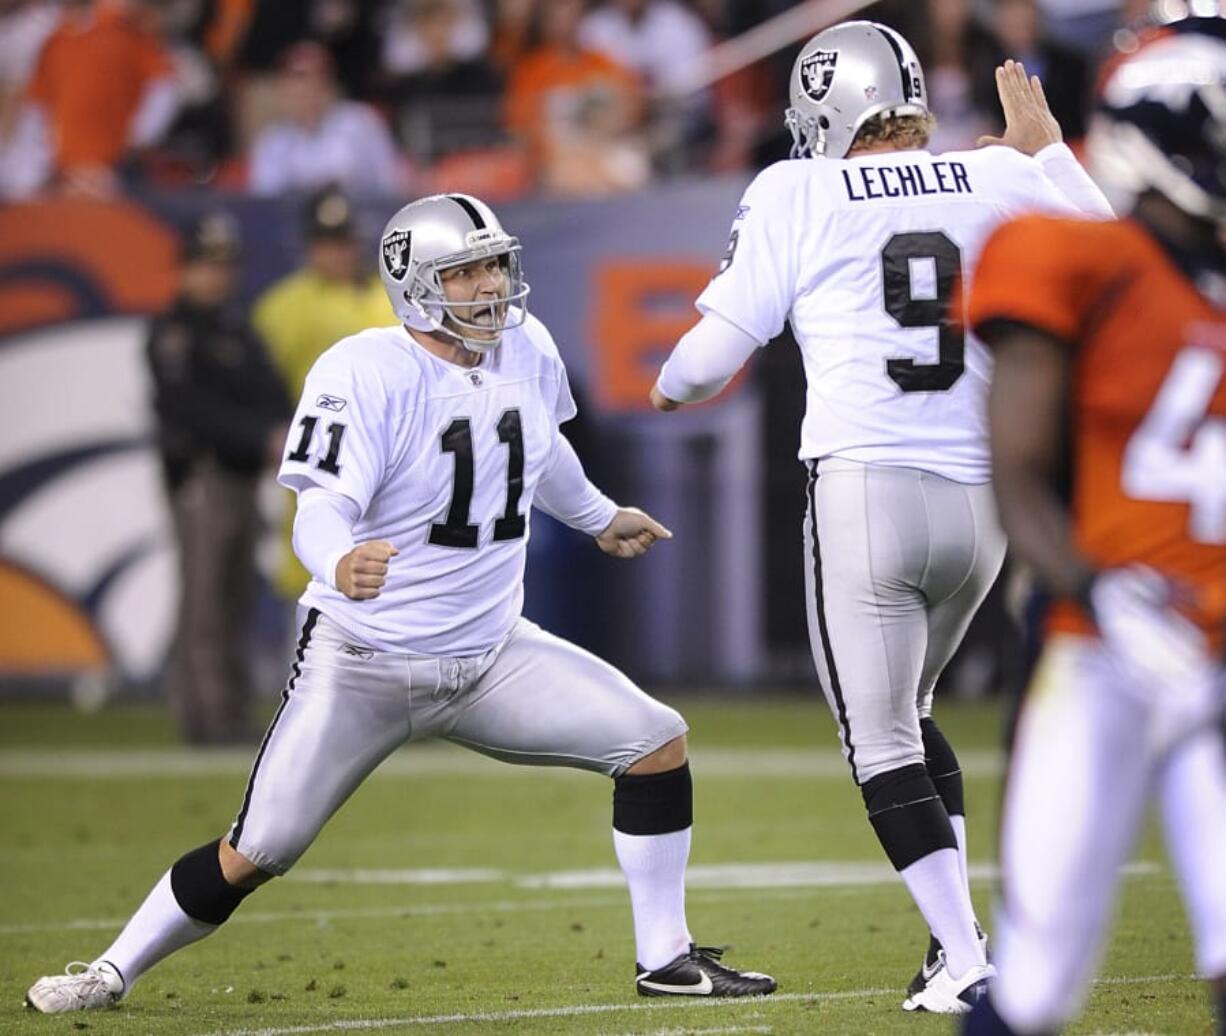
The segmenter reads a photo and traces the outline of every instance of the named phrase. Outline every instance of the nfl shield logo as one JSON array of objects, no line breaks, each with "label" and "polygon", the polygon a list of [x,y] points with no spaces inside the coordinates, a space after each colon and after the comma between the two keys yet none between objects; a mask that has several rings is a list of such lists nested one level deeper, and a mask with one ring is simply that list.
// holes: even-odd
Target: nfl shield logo
[{"label": "nfl shield logo", "polygon": [[806,95],[814,102],[821,102],[828,94],[832,83],[838,56],[838,52],[819,50],[809,55],[802,60],[800,68],[801,83]]},{"label": "nfl shield logo", "polygon": [[391,230],[383,238],[381,244],[381,253],[384,266],[388,274],[397,281],[404,280],[409,268],[411,255],[411,230]]},{"label": "nfl shield logo", "polygon": [[866,99],[870,102],[876,101],[878,94],[878,88],[874,85],[865,86],[864,92]]}]

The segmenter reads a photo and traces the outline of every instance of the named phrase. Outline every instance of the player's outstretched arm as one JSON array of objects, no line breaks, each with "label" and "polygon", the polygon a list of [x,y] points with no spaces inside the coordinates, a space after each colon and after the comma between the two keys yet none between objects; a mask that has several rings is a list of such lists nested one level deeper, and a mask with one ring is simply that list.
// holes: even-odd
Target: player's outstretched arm
[{"label": "player's outstretched arm", "polygon": [[1062,142],[1063,136],[1058,122],[1051,111],[1041,83],[1037,76],[1027,76],[1024,66],[1019,62],[1007,60],[995,70],[996,83],[1006,123],[1003,137],[983,136],[977,142],[979,146],[1000,145],[1011,147],[1032,157],[1049,145]]},{"label": "player's outstretched arm", "polygon": [[335,572],[336,587],[349,598],[355,600],[368,600],[378,597],[386,582],[390,558],[400,553],[389,541],[379,540],[358,544],[338,561]]},{"label": "player's outstretched arm", "polygon": [[671,531],[638,508],[628,507],[619,507],[612,520],[605,529],[594,538],[602,551],[612,556],[627,559],[644,555],[658,540],[673,538]]},{"label": "player's outstretched arm", "polygon": [[709,310],[696,325],[683,335],[662,368],[650,396],[653,407],[661,411],[671,411],[683,404],[703,401],[718,395],[760,345],[757,340],[735,325]]}]

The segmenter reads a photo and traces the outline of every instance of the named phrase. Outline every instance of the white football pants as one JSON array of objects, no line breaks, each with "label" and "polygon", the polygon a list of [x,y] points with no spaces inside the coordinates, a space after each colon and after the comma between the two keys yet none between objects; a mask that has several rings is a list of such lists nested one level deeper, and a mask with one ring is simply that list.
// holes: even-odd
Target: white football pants
[{"label": "white football pants", "polygon": [[1198,970],[1207,977],[1226,975],[1226,733],[1219,722],[1203,722],[1164,756],[1154,752],[1150,734],[1163,704],[1161,690],[1129,687],[1100,640],[1057,634],[1049,639],[1021,711],[1006,785],[1001,832],[1002,891],[994,933],[994,959],[999,975],[991,992],[995,1007],[1008,1024],[1020,1033],[1055,1031],[1076,1014],[1098,962],[1122,864],[1126,863],[1152,796],[1160,807],[1168,853],[1180,885],[1195,941]]},{"label": "white football pants", "polygon": [[300,639],[292,676],[256,757],[240,813],[229,835],[230,845],[264,872],[283,875],[312,842],[326,821],[389,754],[407,742],[440,737],[512,763],[570,766],[616,776],[647,755],[686,732],[686,723],[676,711],[649,697],[613,666],[522,618],[502,643],[481,655],[461,658],[418,657],[376,651],[352,640],[336,624],[315,609],[300,609]]},{"label": "white football pants", "polygon": [[811,647],[824,694],[837,719],[844,753],[858,785],[888,771],[925,760],[919,720],[931,714],[934,684],[953,655],[1002,566],[1006,541],[998,525],[990,484],[967,485],[918,469],[865,464],[830,458],[809,462],[808,509],[805,524],[805,572]]}]

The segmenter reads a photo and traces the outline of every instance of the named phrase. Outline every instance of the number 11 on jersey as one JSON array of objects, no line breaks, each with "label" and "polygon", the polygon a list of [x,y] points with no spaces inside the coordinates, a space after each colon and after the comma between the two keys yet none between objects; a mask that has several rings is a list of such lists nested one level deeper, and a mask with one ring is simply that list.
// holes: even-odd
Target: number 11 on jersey
[{"label": "number 11 on jersey", "polygon": [[[342,422],[331,422],[327,428],[329,442],[326,454],[315,464],[318,469],[334,475],[339,475],[340,467],[338,461],[342,440],[346,427]],[[311,443],[319,420],[317,416],[307,415],[300,420],[302,431],[297,447],[286,457],[287,461],[304,462],[309,461]]]},{"label": "number 11 on jersey", "polygon": [[[454,455],[454,476],[452,494],[445,521],[432,523],[428,539],[431,544],[472,550],[478,546],[479,527],[468,522],[474,486],[474,452],[471,422],[469,418],[455,418],[441,435],[440,450]],[[524,452],[520,411],[511,407],[502,414],[496,426],[499,440],[508,447],[506,501],[503,515],[495,520],[493,541],[511,540],[523,537],[526,531],[526,518],[517,512],[523,488]]]}]

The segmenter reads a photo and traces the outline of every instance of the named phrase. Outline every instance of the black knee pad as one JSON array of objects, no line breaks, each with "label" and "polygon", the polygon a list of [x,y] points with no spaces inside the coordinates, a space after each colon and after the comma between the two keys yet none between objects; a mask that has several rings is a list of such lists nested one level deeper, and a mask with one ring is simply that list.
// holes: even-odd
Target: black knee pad
[{"label": "black knee pad", "polygon": [[639,835],[665,834],[692,827],[692,782],[688,761],[680,767],[666,772],[640,775],[625,775],[615,778],[613,801],[613,828],[626,834]]},{"label": "black knee pad", "polygon": [[219,925],[225,922],[251,890],[241,889],[230,884],[225,880],[218,856],[218,841],[213,841],[187,853],[172,866],[170,874],[172,891],[180,907],[189,917],[206,924]]},{"label": "black knee pad", "polygon": [[956,839],[944,805],[924,764],[917,763],[878,775],[860,787],[871,823],[892,865],[899,871],[925,856],[944,848],[956,848]]},{"label": "black knee pad", "polygon": [[949,815],[965,816],[963,777],[957,757],[944,735],[931,718],[923,718],[920,723],[926,767],[936,789],[942,800]]}]

